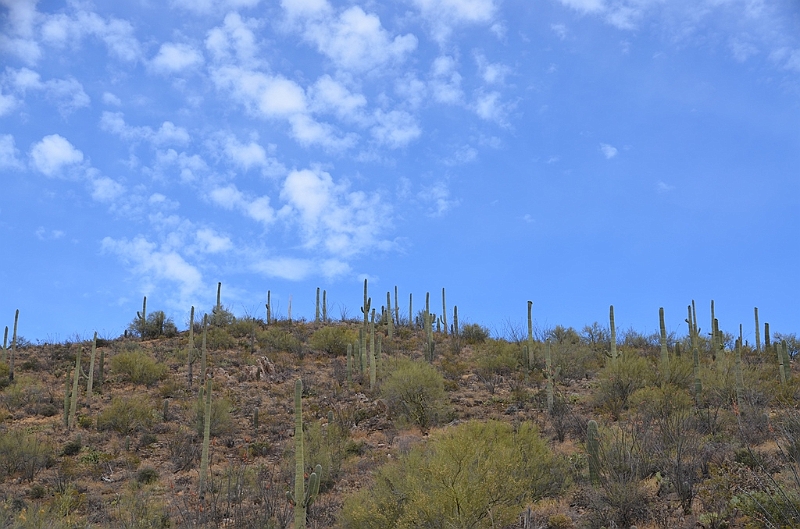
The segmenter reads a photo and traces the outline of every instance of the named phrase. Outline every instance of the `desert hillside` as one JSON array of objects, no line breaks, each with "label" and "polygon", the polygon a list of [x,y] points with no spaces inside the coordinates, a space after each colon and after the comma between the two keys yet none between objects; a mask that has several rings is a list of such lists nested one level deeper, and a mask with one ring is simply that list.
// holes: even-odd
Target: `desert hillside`
[{"label": "desert hillside", "polygon": [[[237,318],[219,302],[204,319],[197,310],[190,330],[179,332],[163,312],[143,307],[123,337],[75,342],[31,344],[10,332],[0,360],[0,528],[170,527],[285,528],[301,524],[296,512],[306,510],[306,527],[591,528],[800,527],[800,414],[795,407],[800,386],[791,364],[798,347],[796,336],[759,329],[757,343],[741,343],[738,321],[732,334],[712,323],[713,333],[702,329],[690,304],[683,337],[663,332],[651,336],[614,328],[613,309],[582,329],[508,327],[505,338],[494,338],[478,323],[459,323],[451,307],[445,317],[431,306],[409,318],[394,307],[377,309],[365,291],[365,310],[355,318],[333,319],[323,305],[313,319]],[[662,315],[673,324],[687,315]]]}]

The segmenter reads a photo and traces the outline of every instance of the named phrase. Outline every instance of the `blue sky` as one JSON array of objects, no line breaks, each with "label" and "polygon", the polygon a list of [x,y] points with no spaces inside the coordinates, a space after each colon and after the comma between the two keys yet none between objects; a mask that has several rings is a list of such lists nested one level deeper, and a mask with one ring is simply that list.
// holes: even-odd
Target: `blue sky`
[{"label": "blue sky", "polygon": [[14,309],[20,308],[20,334],[33,341],[120,335],[148,295],[148,310],[163,310],[184,328],[191,304],[206,312],[214,304],[217,281],[223,282],[223,302],[237,314],[263,316],[267,289],[283,316],[291,297],[294,316],[313,318],[315,287],[327,289],[332,314],[359,315],[364,277],[377,307],[397,284],[403,314],[411,292],[419,309],[428,290],[439,307],[442,286],[463,320],[481,323],[498,332],[523,324],[530,298],[538,327],[606,323],[609,304],[614,304],[618,328],[656,331],[658,307],[665,306],[668,329],[683,335],[687,304],[696,299],[702,328],[712,298],[723,329],[733,333],[744,322],[746,337],[753,341],[753,306],[776,332],[796,332],[800,319],[797,239],[800,228],[800,7],[794,1],[722,0],[409,0],[392,2],[315,0],[189,0],[112,2],[0,0],[0,237],[4,249],[0,267],[0,326],[13,324]]}]

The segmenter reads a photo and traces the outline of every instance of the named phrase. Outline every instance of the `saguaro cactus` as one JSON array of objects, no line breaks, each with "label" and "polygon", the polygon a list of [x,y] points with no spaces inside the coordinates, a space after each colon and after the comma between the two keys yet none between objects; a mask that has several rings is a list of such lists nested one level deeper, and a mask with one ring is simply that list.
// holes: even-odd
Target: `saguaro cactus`
[{"label": "saguaro cactus", "polygon": [[736,387],[736,397],[737,405],[742,406],[742,398],[744,387],[742,369],[742,356],[743,334],[742,324],[739,325],[739,337],[736,343],[735,350],[735,365]]},{"label": "saguaro cactus", "polygon": [[545,366],[547,382],[546,394],[547,400],[547,409],[549,414],[552,414],[554,403],[554,383],[555,373],[552,366],[551,351],[551,345],[549,339],[545,343]]},{"label": "saguaro cactus", "polygon": [[191,390],[193,379],[193,370],[194,356],[195,352],[193,331],[194,329],[194,316],[195,310],[194,306],[191,306],[190,315],[188,344],[187,357],[188,386]]},{"label": "saguaro cactus", "polygon": [[761,347],[760,330],[758,312],[758,308],[754,306],[755,328],[755,332],[756,350],[759,354],[761,351]]},{"label": "saguaro cactus", "polygon": [[458,311],[457,306],[454,306],[453,327],[453,334],[457,337],[461,336],[460,335],[459,328],[458,315]]},{"label": "saguaro cactus", "polygon": [[268,290],[267,294],[266,311],[266,323],[268,326],[271,322],[271,291]]},{"label": "saguaro cactus", "polygon": [[87,379],[87,386],[86,393],[87,401],[90,401],[92,397],[93,386],[94,372],[96,353],[97,332],[95,331],[94,333],[92,346],[91,350],[89,371]]},{"label": "saguaro cactus", "polygon": [[527,326],[528,331],[527,338],[527,354],[525,360],[529,369],[533,368],[535,364],[535,354],[533,338],[532,313],[532,308],[533,302],[529,300],[527,303]]},{"label": "saguaro cactus", "polygon": [[143,298],[143,304],[141,313],[136,312],[139,317],[140,323],[140,329],[141,339],[144,340],[146,333],[146,310],[147,298],[145,295]]},{"label": "saguaro cactus", "polygon": [[326,290],[323,290],[322,295],[322,319],[323,323],[328,323],[327,304],[327,294]]},{"label": "saguaro cactus", "polygon": [[7,361],[7,349],[8,329],[9,331],[8,326],[5,326],[4,336],[2,350],[2,358],[0,358],[0,360],[4,363],[8,362]]},{"label": "saguaro cactus", "polygon": [[206,379],[207,357],[207,334],[208,318],[207,314],[204,314],[203,319],[203,331],[201,345],[201,367],[200,372],[201,388],[202,386],[202,381]]},{"label": "saguaro cactus", "polygon": [[364,302],[361,310],[364,316],[363,326],[366,328],[368,325],[369,316],[371,304],[371,298],[368,297],[368,282],[365,277],[364,284]]},{"label": "saguaro cactus", "polygon": [[448,330],[446,315],[447,314],[446,307],[445,293],[445,289],[443,286],[442,291],[442,303],[443,309],[441,318],[444,331],[444,334],[447,335],[447,328]]},{"label": "saguaro cactus", "polygon": [[376,363],[375,350],[376,346],[375,333],[375,317],[376,313],[374,308],[371,312],[370,335],[369,367],[369,376],[370,390],[374,390],[376,383]]},{"label": "saguaro cactus", "polygon": [[80,366],[80,360],[82,348],[79,344],[76,354],[76,360],[71,397],[69,418],[68,425],[68,429],[72,429],[74,427],[78,400],[79,381],[81,369]]},{"label": "saguaro cactus", "polygon": [[211,403],[212,381],[210,378],[206,380],[205,391],[205,395],[201,393],[200,397],[204,400],[204,433],[201,457],[201,463],[199,483],[199,493],[202,498],[206,490],[209,462],[210,428],[211,420]]},{"label": "saguaro cactus", "polygon": [[320,321],[320,289],[318,286],[316,289],[316,295],[315,316],[315,323],[319,323]]},{"label": "saguaro cactus", "polygon": [[609,311],[610,326],[611,340],[611,344],[610,357],[612,365],[616,363],[618,356],[616,338],[616,332],[614,314],[614,308],[611,304]]},{"label": "saguaro cactus", "polygon": [[306,488],[305,479],[304,446],[302,419],[302,379],[297,379],[295,385],[294,407],[295,415],[295,476],[294,493],[287,491],[287,497],[294,508],[294,529],[304,529],[306,525],[306,518],[307,510],[316,498],[319,490],[319,480],[322,469],[321,465],[316,465],[315,470],[309,477],[308,485]]},{"label": "saguaro cactus", "polygon": [[669,358],[667,344],[667,336],[665,322],[664,309],[662,306],[659,310],[660,330],[661,352],[661,360],[662,378],[665,385],[669,380],[670,374]]},{"label": "saguaro cactus", "polygon": [[17,339],[17,334],[19,314],[19,309],[16,309],[13,329],[13,333],[11,347],[11,351],[9,365],[9,380],[12,381],[14,380],[14,370],[15,358]]},{"label": "saguaro cactus", "polygon": [[587,427],[587,441],[586,443],[588,455],[588,466],[590,483],[594,486],[599,485],[600,481],[600,458],[599,460],[600,444],[598,426],[597,422],[594,420],[589,420]]},{"label": "saguaro cactus", "polygon": [[393,336],[393,312],[391,304],[391,293],[387,291],[387,308],[386,306],[387,314],[387,337],[391,340]]}]

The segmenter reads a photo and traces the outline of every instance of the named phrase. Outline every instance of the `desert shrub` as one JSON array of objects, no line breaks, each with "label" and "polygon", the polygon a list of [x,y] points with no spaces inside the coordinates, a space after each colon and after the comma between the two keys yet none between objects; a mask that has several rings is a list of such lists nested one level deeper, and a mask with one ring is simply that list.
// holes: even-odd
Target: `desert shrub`
[{"label": "desert shrub", "polygon": [[173,464],[174,472],[178,472],[192,467],[196,461],[200,459],[201,454],[198,433],[181,426],[180,429],[167,439],[167,447],[170,460]]},{"label": "desert shrub", "polygon": [[357,340],[357,336],[356,332],[344,326],[326,326],[316,331],[311,337],[310,344],[313,349],[320,350],[332,355],[339,356],[346,355],[347,349],[347,345],[353,343]]},{"label": "desert shrub", "polygon": [[476,374],[482,378],[495,374],[503,376],[509,375],[517,369],[519,363],[520,353],[520,346],[503,340],[497,340],[486,342],[477,347],[473,354],[473,359],[476,366]]},{"label": "desert shrub", "polygon": [[310,424],[305,434],[304,447],[306,455],[304,459],[312,465],[320,464],[323,469],[320,479],[320,489],[324,491],[331,488],[340,475],[343,462],[348,455],[349,431],[340,421],[335,420],[323,425],[321,421],[315,421]]},{"label": "desert shrub", "polygon": [[9,378],[10,370],[9,364],[0,360],[0,390],[8,386],[10,382]]},{"label": "desert shrub", "polygon": [[254,332],[256,330],[260,328],[262,322],[253,317],[246,317],[242,318],[237,318],[231,323],[227,329],[230,335],[236,338],[250,337]]},{"label": "desert shrub", "polygon": [[153,467],[144,467],[138,470],[136,477],[136,482],[143,484],[149,484],[154,482],[158,480],[159,475],[157,471]]},{"label": "desert shrub", "polygon": [[6,388],[0,395],[0,402],[7,407],[10,411],[23,410],[28,414],[33,415],[39,414],[46,411],[47,406],[50,402],[50,396],[42,385],[39,379],[28,375],[24,375],[15,377],[15,383]]},{"label": "desert shrub", "polygon": [[265,330],[257,333],[257,340],[260,346],[265,348],[269,351],[274,352],[286,352],[298,354],[302,351],[302,342],[291,333],[279,327],[271,326]]},{"label": "desert shrub", "polygon": [[377,471],[374,484],[346,498],[340,518],[341,527],[374,529],[432,527],[468,527],[472,528],[509,527],[516,519],[526,503],[546,496],[558,494],[566,485],[566,468],[550,451],[534,425],[527,422],[516,427],[497,421],[482,422],[472,421],[439,432],[424,445],[415,446],[400,460],[386,464]]},{"label": "desert shrub", "polygon": [[228,326],[234,323],[236,319],[232,312],[223,306],[216,306],[212,308],[211,313],[208,318],[209,325],[220,327]]},{"label": "desert shrub", "polygon": [[147,397],[142,395],[134,395],[123,397],[115,397],[112,401],[111,405],[99,414],[97,420],[97,426],[99,430],[113,430],[122,435],[127,435],[136,431],[149,429],[155,421],[156,411]]},{"label": "desert shrub", "polygon": [[653,379],[654,371],[647,360],[636,354],[628,354],[619,357],[616,361],[601,370],[598,376],[599,384],[594,396],[596,406],[609,414],[616,420],[628,406],[628,399],[635,391],[647,385]]},{"label": "desert shrub", "polygon": [[[233,426],[233,421],[231,413],[232,405],[228,399],[216,397],[212,392],[210,422],[210,435],[216,437],[230,432]],[[195,405],[195,421],[194,419],[195,430],[202,439],[204,432],[205,402],[197,399]]]},{"label": "desert shrub", "polygon": [[177,336],[178,332],[173,320],[165,315],[164,311],[155,311],[148,314],[145,322],[138,317],[133,320],[128,326],[128,331],[134,335],[146,339],[152,339],[160,337],[172,337]]},{"label": "desert shrub", "polygon": [[220,350],[231,349],[236,346],[236,341],[232,335],[228,331],[228,327],[210,327],[207,331],[207,347],[211,350]]},{"label": "desert shrub", "polygon": [[51,447],[36,436],[23,430],[9,430],[0,433],[0,476],[5,478],[20,473],[27,480],[32,480],[37,472],[50,463],[54,452]]},{"label": "desert shrub", "polygon": [[125,379],[137,384],[152,385],[166,376],[168,369],[166,365],[159,363],[145,352],[139,350],[120,352],[111,358],[111,366],[113,371]]},{"label": "desert shrub", "polygon": [[468,344],[472,345],[485,342],[489,337],[489,330],[486,328],[478,324],[464,324],[460,330],[460,338]]},{"label": "desert shrub", "polygon": [[397,366],[388,376],[381,385],[381,393],[394,414],[411,423],[417,425],[424,430],[436,425],[443,411],[445,396],[443,377],[434,367],[427,363],[414,361],[406,359],[399,359]]}]

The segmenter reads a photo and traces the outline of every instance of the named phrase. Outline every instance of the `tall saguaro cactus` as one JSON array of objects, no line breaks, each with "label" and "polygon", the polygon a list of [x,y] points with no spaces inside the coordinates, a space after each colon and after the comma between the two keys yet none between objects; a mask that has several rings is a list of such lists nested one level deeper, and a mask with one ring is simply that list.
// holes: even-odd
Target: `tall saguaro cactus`
[{"label": "tall saguaro cactus", "polygon": [[552,366],[551,351],[551,345],[549,339],[545,343],[545,366],[547,381],[546,393],[548,413],[552,415],[554,403],[554,384],[555,372]]},{"label": "tall saguaro cactus", "polygon": [[743,331],[742,326],[740,323],[739,330],[739,337],[736,343],[735,352],[735,368],[736,390],[736,399],[737,405],[742,406],[742,398],[744,390],[743,376],[742,371],[742,359]]},{"label": "tall saguaro cactus", "polygon": [[16,309],[13,329],[13,333],[11,347],[11,351],[9,365],[9,380],[12,381],[14,380],[14,370],[15,358],[17,339],[17,334],[19,314],[19,309]]},{"label": "tall saguaro cactus", "polygon": [[271,291],[268,290],[267,294],[266,309],[266,323],[268,326],[271,322],[272,309],[271,304]]},{"label": "tall saguaro cactus", "polygon": [[187,358],[188,388],[191,389],[192,385],[194,356],[195,352],[194,339],[194,318],[195,310],[194,306],[191,306],[190,314],[189,331]]},{"label": "tall saguaro cactus", "polygon": [[297,379],[295,385],[294,405],[295,419],[295,475],[294,494],[287,490],[287,496],[290,502],[294,507],[294,529],[305,529],[307,510],[316,498],[319,490],[319,481],[322,469],[321,465],[317,465],[309,478],[308,486],[306,487],[305,480],[304,439],[302,417],[302,379]]},{"label": "tall saguaro cactus", "polygon": [[660,330],[661,352],[661,363],[663,382],[665,385],[669,380],[670,374],[669,358],[667,344],[667,338],[665,322],[664,308],[662,306],[659,310]]},{"label": "tall saguaro cactus", "polygon": [[589,420],[587,427],[587,443],[589,478],[592,486],[597,486],[600,482],[600,460],[599,456],[600,448],[600,442],[599,438],[598,425],[595,420]]},{"label": "tall saguaro cactus", "polygon": [[141,339],[144,340],[146,333],[146,312],[147,298],[145,295],[143,298],[143,304],[141,314],[137,313],[140,318],[140,327]]},{"label": "tall saguaro cactus", "polygon": [[756,350],[759,354],[761,351],[761,347],[760,330],[758,312],[758,308],[754,306],[755,328],[755,332]]},{"label": "tall saguaro cactus", "polygon": [[391,293],[387,291],[387,308],[386,306],[387,312],[387,337],[391,340],[393,336],[393,320],[394,314],[392,309],[391,300]]},{"label": "tall saguaro cactus", "polygon": [[447,335],[448,333],[447,319],[446,316],[447,315],[445,295],[445,289],[443,286],[442,291],[442,305],[443,307],[441,319],[442,319],[442,325],[444,330],[444,334]]},{"label": "tall saguaro cactus", "polygon": [[611,347],[610,356],[612,365],[616,364],[618,356],[616,338],[616,331],[614,313],[614,308],[611,304],[609,311],[610,328],[611,338]]},{"label": "tall saguaro cactus", "polygon": [[201,463],[199,483],[199,492],[201,497],[203,497],[206,489],[209,463],[210,428],[211,418],[211,404],[212,382],[210,378],[206,380],[205,391],[205,395],[201,393],[200,397],[204,400],[204,432],[201,456]]},{"label": "tall saguaro cactus", "polygon": [[78,401],[79,381],[81,369],[80,364],[80,360],[82,348],[79,344],[76,354],[76,361],[73,382],[71,395],[69,419],[68,422],[68,429],[72,429],[74,426]]},{"label": "tall saguaro cactus", "polygon": [[368,297],[368,281],[365,277],[364,284],[364,302],[361,310],[364,316],[364,320],[363,322],[364,328],[367,328],[368,324],[370,310],[371,304],[371,298]]},{"label": "tall saguaro cactus", "polygon": [[535,357],[533,337],[532,312],[532,308],[533,302],[529,300],[527,303],[527,327],[528,331],[527,338],[527,357],[525,360],[527,364],[529,369],[533,368],[535,364]]},{"label": "tall saguaro cactus", "polygon": [[97,342],[97,332],[95,331],[94,333],[92,346],[91,350],[90,361],[89,373],[88,374],[86,394],[87,401],[91,401],[93,389],[93,384],[95,363]]}]

